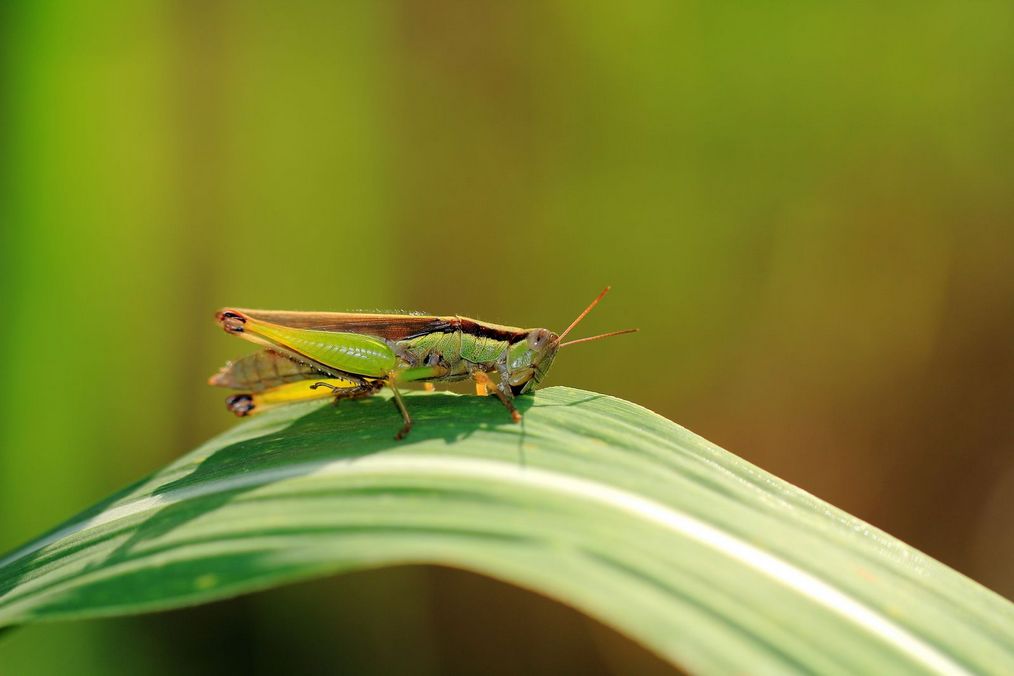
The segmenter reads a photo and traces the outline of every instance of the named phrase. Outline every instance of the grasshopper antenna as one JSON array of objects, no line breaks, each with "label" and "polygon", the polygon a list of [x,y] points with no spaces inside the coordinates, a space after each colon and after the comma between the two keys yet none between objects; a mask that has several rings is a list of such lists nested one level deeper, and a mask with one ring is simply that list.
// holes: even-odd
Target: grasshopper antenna
[{"label": "grasshopper antenna", "polygon": [[612,287],[608,286],[603,289],[603,290],[571,324],[558,336],[557,340],[558,344],[572,329],[574,329],[583,319],[601,300]]},{"label": "grasshopper antenna", "polygon": [[621,334],[636,332],[639,329],[628,329],[575,340],[564,343],[562,341],[565,336],[569,334],[600,301],[610,291],[611,287],[607,286],[603,290],[571,324],[558,337],[556,341],[560,347],[567,345],[572,345],[577,343],[590,341]]},{"label": "grasshopper antenna", "polygon": [[610,332],[589,337],[569,341],[559,344],[561,348],[570,345],[592,341],[614,336],[638,332],[639,328],[630,328],[632,329],[627,329]]}]

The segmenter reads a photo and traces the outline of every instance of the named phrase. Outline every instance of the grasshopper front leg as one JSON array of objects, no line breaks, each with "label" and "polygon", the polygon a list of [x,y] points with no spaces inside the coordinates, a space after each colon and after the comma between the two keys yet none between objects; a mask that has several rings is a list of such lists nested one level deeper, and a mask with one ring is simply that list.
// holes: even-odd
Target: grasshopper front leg
[{"label": "grasshopper front leg", "polygon": [[509,412],[514,423],[519,423],[523,417],[513,404],[513,395],[508,388],[506,379],[501,375],[501,380],[499,384],[494,384],[487,374],[483,371],[478,369],[470,370],[470,374],[476,384],[477,392],[481,389],[487,391],[491,389],[505,407]]}]

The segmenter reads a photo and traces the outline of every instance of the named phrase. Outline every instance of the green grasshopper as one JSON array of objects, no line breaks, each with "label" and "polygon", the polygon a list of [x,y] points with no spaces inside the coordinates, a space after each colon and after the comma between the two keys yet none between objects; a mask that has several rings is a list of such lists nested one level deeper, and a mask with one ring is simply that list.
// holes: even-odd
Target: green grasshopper
[{"label": "green grasshopper", "polygon": [[[474,379],[479,395],[491,389],[507,409],[515,423],[522,419],[513,402],[515,396],[533,391],[548,371],[560,347],[637,331],[628,329],[565,342],[561,342],[610,290],[608,286],[560,335],[543,328],[526,329],[484,322],[459,316],[275,311],[226,308],[215,315],[223,330],[264,346],[264,350],[227,364],[209,380],[209,384],[247,391],[228,397],[226,406],[239,417],[289,402],[333,396],[335,401],[372,395],[387,385],[404,423],[395,438],[403,439],[413,425],[398,386],[404,383],[421,382],[430,390],[433,383]],[[487,374],[494,372],[499,376],[495,385]]]}]

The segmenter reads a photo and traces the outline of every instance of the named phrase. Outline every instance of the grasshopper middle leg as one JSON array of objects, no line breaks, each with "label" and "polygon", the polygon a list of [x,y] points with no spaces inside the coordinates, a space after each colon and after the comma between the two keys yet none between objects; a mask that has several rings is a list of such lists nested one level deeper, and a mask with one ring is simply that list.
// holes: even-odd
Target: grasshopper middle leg
[{"label": "grasshopper middle leg", "polygon": [[393,393],[395,403],[401,413],[403,420],[403,426],[395,436],[395,440],[400,440],[406,437],[412,426],[412,421],[401,395],[394,382],[394,378],[390,378],[386,383]]}]

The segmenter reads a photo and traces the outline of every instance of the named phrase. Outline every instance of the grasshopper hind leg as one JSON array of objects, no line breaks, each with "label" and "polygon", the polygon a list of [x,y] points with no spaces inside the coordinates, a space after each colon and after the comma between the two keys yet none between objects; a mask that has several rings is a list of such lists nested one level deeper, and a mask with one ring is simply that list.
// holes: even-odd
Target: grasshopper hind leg
[{"label": "grasshopper hind leg", "polygon": [[319,381],[309,386],[312,391],[322,387],[331,390],[333,397],[333,402],[336,406],[340,400],[347,399],[355,399],[367,397],[372,395],[379,391],[383,386],[384,381],[370,381],[354,387],[339,387],[327,382]]},{"label": "grasshopper hind leg", "polygon": [[226,405],[228,409],[238,417],[244,417],[249,415],[255,408],[253,395],[244,393],[229,396],[226,400]]},{"label": "grasshopper hind leg", "polygon": [[376,393],[386,385],[394,392],[394,400],[402,416],[404,423],[402,427],[395,436],[395,440],[401,440],[410,432],[412,421],[406,409],[400,393],[395,386],[392,378],[384,380],[371,380],[355,387],[338,387],[327,382],[317,382],[309,387],[314,390],[323,387],[331,390],[334,398],[333,404],[337,405],[342,399],[357,399],[367,397]]},{"label": "grasshopper hind leg", "polygon": [[[286,404],[323,399],[331,396],[336,399],[366,396],[375,392],[383,385],[383,381],[353,381],[337,377],[309,385],[310,381],[304,380],[261,389],[233,394],[226,399],[226,408],[239,417],[245,417]],[[331,392],[317,391],[321,387],[327,387]]]}]

